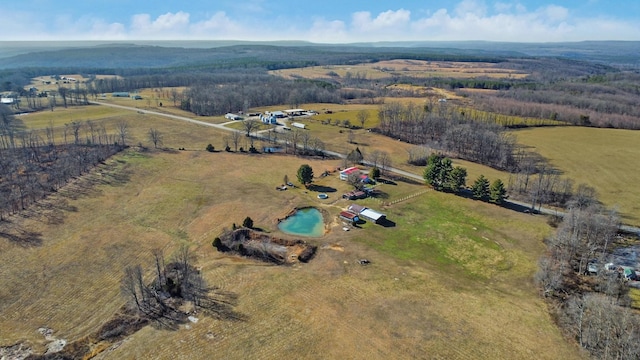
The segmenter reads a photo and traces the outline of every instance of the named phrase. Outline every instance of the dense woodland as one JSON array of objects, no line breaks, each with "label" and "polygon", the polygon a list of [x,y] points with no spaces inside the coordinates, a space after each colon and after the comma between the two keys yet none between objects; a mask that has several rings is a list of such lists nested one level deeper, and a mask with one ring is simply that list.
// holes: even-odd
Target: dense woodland
[{"label": "dense woodland", "polygon": [[480,122],[476,119],[462,116],[457,110],[446,105],[439,105],[433,110],[427,107],[421,108],[411,105],[404,105],[397,103],[390,103],[382,106],[379,112],[380,124],[377,129],[380,133],[409,143],[423,145],[433,149],[453,154],[456,157],[476,162],[497,168],[513,171],[518,171],[518,163],[515,157],[515,140],[512,135],[508,134],[505,128],[493,123]]}]

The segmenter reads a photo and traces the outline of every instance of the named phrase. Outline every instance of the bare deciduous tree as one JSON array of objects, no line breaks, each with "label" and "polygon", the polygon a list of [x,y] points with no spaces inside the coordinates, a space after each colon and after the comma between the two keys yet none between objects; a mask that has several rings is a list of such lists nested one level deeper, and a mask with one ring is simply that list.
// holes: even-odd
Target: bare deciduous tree
[{"label": "bare deciduous tree", "polygon": [[242,136],[241,132],[239,131],[233,130],[230,135],[230,139],[234,146],[234,151],[237,152],[239,143]]},{"label": "bare deciduous tree", "polygon": [[640,335],[640,320],[637,314],[626,308],[613,304],[607,296],[594,293],[588,293],[582,296],[575,296],[568,301],[562,314],[561,322],[576,339],[581,346],[589,351],[597,359],[636,359],[640,357],[640,345],[637,340]]},{"label": "bare deciduous tree", "polygon": [[186,246],[182,246],[177,252],[170,263],[166,264],[161,250],[154,250],[156,280],[149,283],[145,283],[143,269],[138,265],[126,268],[121,283],[122,294],[133,303],[141,316],[154,321],[163,326],[175,328],[176,324],[185,321],[188,314],[181,308],[185,301],[190,301],[196,308],[222,319],[242,319],[242,316],[232,310],[236,300],[233,295],[208,286],[197,269],[193,265],[193,255]]},{"label": "bare deciduous tree", "polygon": [[156,149],[163,144],[163,136],[160,131],[154,128],[150,128],[147,134],[148,136],[149,141],[153,143],[154,147]]},{"label": "bare deciduous tree", "polygon": [[118,137],[121,146],[126,146],[127,139],[129,138],[128,124],[125,120],[121,120],[116,124]]},{"label": "bare deciduous tree", "polygon": [[357,114],[357,119],[361,126],[361,128],[364,128],[364,125],[365,123],[368,119],[370,115],[369,111],[362,109],[364,110],[360,110]]},{"label": "bare deciduous tree", "polygon": [[82,123],[81,123],[77,121],[72,121],[71,124],[71,129],[73,134],[74,140],[74,144],[79,144],[79,141],[80,131],[82,127]]},{"label": "bare deciduous tree", "polygon": [[257,120],[253,119],[248,119],[243,121],[243,126],[246,132],[247,137],[251,136],[251,132],[255,131],[255,130],[259,129],[260,125],[260,124]]},{"label": "bare deciduous tree", "polygon": [[352,144],[356,142],[355,141],[356,135],[354,131],[350,129],[347,134],[347,137],[348,143]]},{"label": "bare deciduous tree", "polygon": [[390,170],[389,169],[392,165],[392,161],[390,155],[385,151],[381,151],[379,157],[379,162],[380,166],[379,167],[382,171],[380,172],[386,171]]}]

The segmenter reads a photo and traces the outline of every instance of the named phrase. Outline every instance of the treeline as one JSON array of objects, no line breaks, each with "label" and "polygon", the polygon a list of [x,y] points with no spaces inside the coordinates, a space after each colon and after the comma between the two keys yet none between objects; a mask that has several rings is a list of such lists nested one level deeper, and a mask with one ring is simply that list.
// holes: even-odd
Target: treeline
[{"label": "treeline", "polygon": [[[604,266],[610,250],[614,245],[620,219],[616,213],[600,206],[592,193],[578,193],[570,201],[568,210],[554,235],[546,239],[547,253],[541,258],[535,278],[542,291],[542,295],[553,303],[552,310],[561,328],[596,359],[636,359],[640,357],[640,344],[637,340],[640,335],[640,315],[629,308],[631,301],[628,294],[629,288],[626,282],[626,278],[619,268],[608,268]],[[587,276],[588,272],[594,276]]]},{"label": "treeline", "polygon": [[631,129],[640,129],[640,109],[636,106],[640,100],[640,74],[627,72],[584,77],[571,81],[539,83],[534,86],[529,85],[525,87],[516,86],[507,91],[502,91],[495,93],[466,93],[476,104],[482,110],[519,116],[534,117],[563,121],[577,125],[585,126],[608,127]]},{"label": "treeline", "polygon": [[0,123],[0,220],[4,220],[7,215],[20,212],[64,186],[69,180],[85,173],[114,154],[123,149],[125,145],[120,139],[126,135],[126,125],[119,135],[109,134],[103,125],[91,122],[82,123],[75,122],[64,128],[64,144],[56,144],[54,130],[51,126],[45,130],[45,139],[37,131],[24,131],[17,120],[3,112],[3,116]]},{"label": "treeline", "polygon": [[378,113],[380,124],[375,130],[380,133],[412,144],[423,145],[433,149],[448,153],[452,156],[490,166],[499,169],[514,171],[518,169],[517,159],[514,155],[516,148],[516,141],[512,134],[507,133],[505,128],[496,124],[479,121],[468,116],[464,116],[453,107],[442,105],[437,106],[433,109],[428,107],[421,108],[411,104],[390,103],[382,105]]},{"label": "treeline", "polygon": [[[549,205],[564,208],[574,195],[574,184],[573,180],[561,176],[558,170],[549,166],[546,161],[531,154],[527,156],[523,157],[519,171],[510,174],[508,186],[510,193],[515,197],[527,201],[531,203],[531,209],[535,211],[536,205],[539,209],[544,205]],[[583,185],[579,185],[575,191],[578,193],[586,193],[589,189]]]},{"label": "treeline", "polygon": [[229,112],[245,111],[251,107],[288,104],[294,107],[304,103],[339,103],[343,100],[334,86],[328,86],[326,82],[288,80],[272,76],[262,76],[254,77],[245,76],[232,82],[211,82],[190,87],[184,93],[180,108],[202,116],[219,115]]}]

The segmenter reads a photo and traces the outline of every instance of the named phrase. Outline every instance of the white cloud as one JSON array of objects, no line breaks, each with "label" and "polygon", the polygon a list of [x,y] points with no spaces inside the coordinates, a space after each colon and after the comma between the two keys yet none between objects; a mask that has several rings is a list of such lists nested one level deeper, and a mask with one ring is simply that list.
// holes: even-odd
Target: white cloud
[{"label": "white cloud", "polygon": [[390,10],[380,13],[377,17],[372,19],[370,12],[363,11],[354,13],[352,17],[352,25],[355,30],[360,31],[375,31],[385,29],[400,27],[404,27],[410,20],[410,11],[400,9],[396,11]]},{"label": "white cloud", "polygon": [[191,29],[198,33],[209,31],[216,31],[235,32],[239,30],[237,24],[227,16],[225,12],[217,12],[207,20],[193,24],[191,25]]},{"label": "white cloud", "polygon": [[[553,41],[608,40],[640,40],[640,24],[613,18],[576,18],[570,9],[557,5],[547,5],[531,10],[527,9],[519,0],[499,0],[488,7],[485,0],[463,0],[448,8],[419,9],[414,13],[406,9],[389,10],[375,14],[368,11],[353,12],[348,19],[310,17],[307,22],[277,21],[267,18],[263,21],[250,16],[235,17],[219,10],[203,20],[195,21],[189,13],[183,11],[169,12],[153,18],[148,14],[134,14],[128,23],[108,22],[103,19],[89,16],[74,18],[66,15],[57,17],[25,12],[3,11],[0,15],[0,33],[8,40],[83,40],[206,39],[271,40],[304,40],[329,43],[342,43],[362,41],[478,40],[541,42]],[[247,10],[260,12],[267,3],[263,0],[253,0],[244,3]]]},{"label": "white cloud", "polygon": [[150,14],[137,14],[132,17],[130,30],[132,35],[137,36],[142,36],[146,38],[162,38],[177,33],[184,33],[188,28],[190,20],[190,14],[180,11],[176,13],[167,13],[159,16],[154,20],[152,22]]},{"label": "white cloud", "polygon": [[413,35],[414,40],[426,39],[435,40],[485,40],[519,42],[578,41],[587,39],[598,40],[618,39],[637,40],[640,33],[640,25],[619,21],[608,21],[593,19],[582,19],[572,18],[570,10],[562,6],[550,5],[529,12],[520,4],[511,5],[506,3],[496,4],[496,12],[492,14],[487,14],[482,6],[483,2],[469,1],[463,1],[457,6],[454,16],[445,9],[440,9],[431,15],[412,21]]}]

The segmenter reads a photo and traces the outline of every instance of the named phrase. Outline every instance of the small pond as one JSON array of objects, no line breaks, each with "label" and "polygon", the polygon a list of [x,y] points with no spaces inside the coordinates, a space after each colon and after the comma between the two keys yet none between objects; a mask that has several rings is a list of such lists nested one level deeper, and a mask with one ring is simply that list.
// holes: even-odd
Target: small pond
[{"label": "small pond", "polygon": [[324,233],[324,223],[322,214],[317,208],[305,208],[296,211],[295,213],[279,223],[278,228],[282,231],[289,234],[305,236],[318,237],[322,236]]}]

